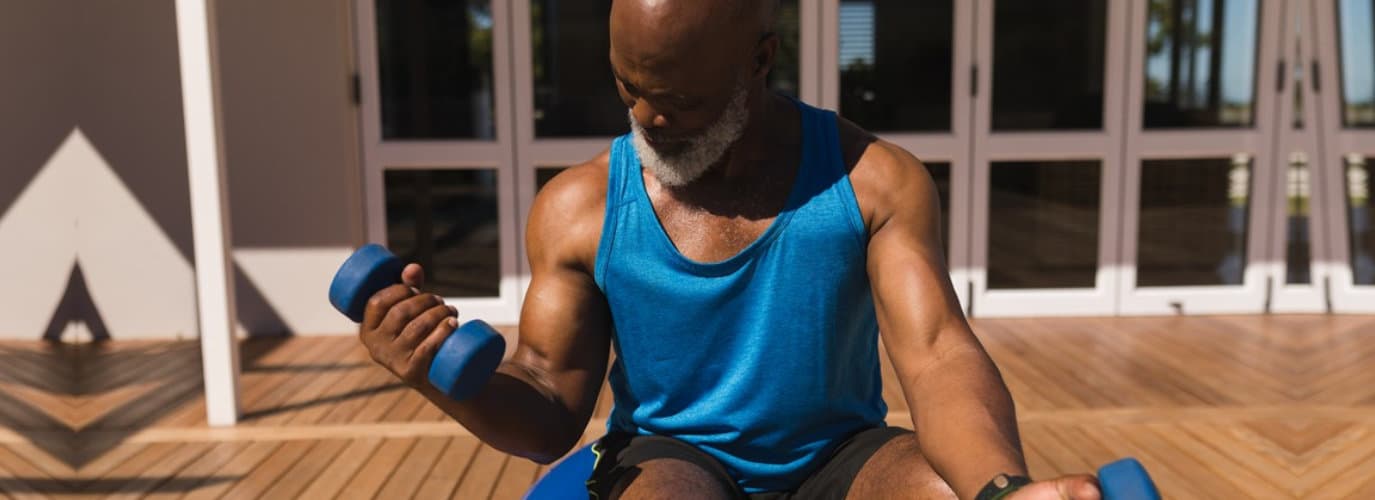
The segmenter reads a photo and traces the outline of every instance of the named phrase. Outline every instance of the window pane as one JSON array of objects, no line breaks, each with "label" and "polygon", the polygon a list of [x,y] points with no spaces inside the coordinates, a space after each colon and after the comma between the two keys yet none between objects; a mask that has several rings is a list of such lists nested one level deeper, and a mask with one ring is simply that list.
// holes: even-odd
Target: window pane
[{"label": "window pane", "polygon": [[580,1],[536,0],[531,2],[531,36],[535,133],[537,137],[612,136],[624,134],[628,129],[625,106],[618,97],[608,58],[610,0]]},{"label": "window pane", "polygon": [[379,79],[381,90],[382,135],[384,139],[454,139],[469,138],[492,139],[494,135],[494,107],[492,65],[492,22],[490,2],[479,0],[377,0],[376,5]]},{"label": "window pane", "polygon": [[1043,1],[1001,0],[996,2],[994,15],[992,129],[1006,131],[1056,129],[1102,129],[1104,85],[1104,51],[1106,40],[1106,0],[1047,0]]},{"label": "window pane", "polygon": [[840,113],[864,128],[876,131],[949,131],[951,127],[951,87],[953,39],[953,0],[842,0],[839,6]]},{"label": "window pane", "polygon": [[1069,162],[994,162],[991,167],[990,208],[987,284],[989,289],[1051,288],[1095,288],[1098,259],[1101,166],[1099,161],[1073,161]]},{"label": "window pane", "polygon": [[[621,135],[628,131],[626,109],[618,96],[608,57],[610,0],[531,0],[531,40],[535,131],[536,137],[604,137]],[[795,97],[798,93],[798,60],[799,14],[797,0],[782,1],[777,32],[782,40],[775,65],[768,78],[771,88]]]},{"label": "window pane", "polygon": [[1149,128],[1182,127],[1248,127],[1253,124],[1258,28],[1261,20],[1257,0],[1151,0],[1148,11],[1144,127]]},{"label": "window pane", "polygon": [[1307,159],[1297,154],[1288,165],[1286,205],[1286,284],[1311,284],[1310,264],[1311,256],[1310,221],[1310,201],[1311,185]]},{"label": "window pane", "polygon": [[1137,270],[1137,287],[1168,286],[1242,285],[1246,263],[1251,160],[1243,156],[1236,159],[1219,158],[1215,159],[1149,160],[1142,163]]},{"label": "window pane", "polygon": [[950,204],[950,186],[951,168],[949,162],[924,162],[937,187],[940,199],[941,215],[940,219],[942,248],[946,253],[948,262],[950,249],[949,240],[950,216],[949,210]]},{"label": "window pane", "polygon": [[1375,34],[1375,0],[1337,0],[1340,41],[1343,108],[1343,123],[1349,127],[1375,127]]},{"label": "window pane", "polygon": [[1354,155],[1347,158],[1346,181],[1348,196],[1348,223],[1352,260],[1351,264],[1355,285],[1375,285],[1375,204],[1371,203],[1370,158]]},{"label": "window pane", "polygon": [[540,167],[536,169],[536,194],[550,181],[558,174],[568,167]]},{"label": "window pane", "polygon": [[780,93],[795,97],[800,94],[799,73],[800,69],[799,62],[800,16],[798,0],[783,0],[780,4],[778,23],[775,27],[775,31],[780,38],[780,47],[773,66],[768,77],[768,82],[771,88]]},{"label": "window pane", "polygon": [[446,297],[495,297],[499,295],[500,273],[500,230],[498,220],[497,171],[493,169],[471,170],[387,170],[384,175],[388,247],[404,260],[417,262],[425,267],[427,288]]}]

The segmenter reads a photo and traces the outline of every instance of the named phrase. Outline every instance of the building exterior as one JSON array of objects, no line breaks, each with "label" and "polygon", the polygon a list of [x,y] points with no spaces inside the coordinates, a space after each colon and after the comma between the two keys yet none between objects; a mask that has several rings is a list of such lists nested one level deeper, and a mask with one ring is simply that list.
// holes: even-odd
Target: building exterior
[{"label": "building exterior", "polygon": [[[1375,151],[1375,2],[1368,0],[786,0],[778,30],[785,46],[771,83],[775,89],[840,113],[922,157],[941,187],[950,278],[973,316],[1125,315],[1375,311],[1375,205],[1369,204],[1370,167]],[[232,262],[234,309],[241,335],[338,334],[354,330],[324,299],[332,271],[359,244],[373,240],[428,265],[434,285],[471,317],[514,324],[527,278],[521,238],[533,195],[559,169],[592,157],[628,128],[606,61],[608,0],[298,1],[235,0],[210,3]],[[0,246],[0,338],[171,338],[197,335],[196,270],[175,1],[48,1],[0,3]]]}]

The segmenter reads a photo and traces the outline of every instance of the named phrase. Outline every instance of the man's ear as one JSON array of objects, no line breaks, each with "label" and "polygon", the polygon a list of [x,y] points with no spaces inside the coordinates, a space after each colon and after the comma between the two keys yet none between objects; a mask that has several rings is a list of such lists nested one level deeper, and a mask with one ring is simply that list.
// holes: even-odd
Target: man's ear
[{"label": "man's ear", "polygon": [[754,64],[753,77],[762,79],[766,77],[771,69],[774,63],[780,43],[780,37],[775,33],[771,32],[764,35],[756,47],[754,55]]}]

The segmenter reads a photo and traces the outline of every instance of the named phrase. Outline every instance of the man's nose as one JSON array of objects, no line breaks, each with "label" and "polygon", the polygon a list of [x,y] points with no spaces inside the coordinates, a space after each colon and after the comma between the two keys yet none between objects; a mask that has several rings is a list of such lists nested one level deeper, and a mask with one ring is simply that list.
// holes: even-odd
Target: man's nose
[{"label": "man's nose", "polygon": [[671,123],[669,118],[666,114],[655,108],[644,99],[637,99],[632,109],[632,113],[637,123],[642,127],[646,129],[667,128]]}]

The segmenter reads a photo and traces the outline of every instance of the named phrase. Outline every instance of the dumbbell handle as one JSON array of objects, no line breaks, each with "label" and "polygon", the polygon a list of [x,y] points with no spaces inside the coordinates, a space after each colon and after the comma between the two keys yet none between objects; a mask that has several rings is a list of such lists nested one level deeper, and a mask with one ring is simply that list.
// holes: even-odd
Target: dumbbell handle
[{"label": "dumbbell handle", "polygon": [[[442,344],[429,368],[428,379],[432,385],[453,399],[464,400],[474,395],[484,386],[500,363],[505,351],[505,340],[496,330],[482,320],[473,320],[459,327]],[[401,282],[401,273],[405,263],[380,245],[368,244],[359,249],[342,264],[330,285],[329,296],[332,305],[355,322],[362,322],[368,299],[382,289]]]}]

